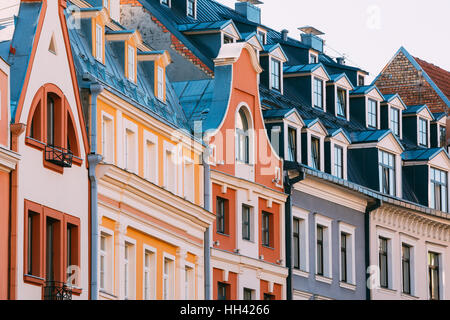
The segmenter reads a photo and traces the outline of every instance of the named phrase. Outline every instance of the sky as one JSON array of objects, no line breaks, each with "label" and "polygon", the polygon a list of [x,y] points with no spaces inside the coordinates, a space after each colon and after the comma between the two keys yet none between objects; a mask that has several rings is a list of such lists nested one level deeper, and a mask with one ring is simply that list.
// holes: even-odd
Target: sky
[{"label": "sky", "polygon": [[[450,0],[314,0],[310,1],[300,0],[261,0],[265,3],[261,5],[262,13],[262,23],[267,26],[278,31],[285,29],[289,30],[289,37],[300,39],[299,27],[310,25],[325,33],[322,37],[326,42],[325,52],[333,57],[344,55],[347,57],[347,64],[359,67],[370,73],[370,82],[390,60],[401,46],[405,47],[410,54],[450,71]],[[221,3],[233,8],[236,0],[215,0]]]}]

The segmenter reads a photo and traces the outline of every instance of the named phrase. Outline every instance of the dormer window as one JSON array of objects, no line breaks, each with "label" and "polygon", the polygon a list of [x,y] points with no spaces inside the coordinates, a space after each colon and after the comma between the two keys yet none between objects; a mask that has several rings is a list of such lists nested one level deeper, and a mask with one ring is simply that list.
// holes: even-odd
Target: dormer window
[{"label": "dormer window", "polygon": [[343,160],[344,150],[341,146],[335,145],[334,146],[334,175],[339,178],[342,179],[344,176],[344,169]]},{"label": "dormer window", "polygon": [[157,96],[159,100],[164,101],[164,68],[163,68],[160,66],[158,66],[157,73]]},{"label": "dormer window", "polygon": [[265,45],[267,42],[266,37],[266,33],[262,31],[258,31],[257,34],[258,39],[262,45]]},{"label": "dormer window", "polygon": [[314,90],[313,94],[314,98],[314,107],[318,108],[323,110],[324,98],[323,92],[323,88],[324,82],[320,79],[316,78],[315,77],[313,81],[314,85]]},{"label": "dormer window", "polygon": [[319,138],[312,136],[311,139],[311,148],[310,153],[311,157],[310,162],[311,160],[311,167],[315,169],[320,170],[321,164],[321,153],[320,138]]},{"label": "dormer window", "polygon": [[224,44],[233,43],[235,42],[235,39],[226,35],[224,35],[223,38],[223,42]]},{"label": "dormer window", "polygon": [[447,141],[446,134],[446,127],[444,126],[439,126],[439,147],[446,148]]},{"label": "dormer window", "polygon": [[196,0],[187,0],[187,15],[195,19],[196,17]]},{"label": "dormer window", "polygon": [[102,63],[103,63],[103,28],[101,25],[97,24],[96,25],[96,29],[95,48],[95,54],[96,60]]},{"label": "dormer window", "polygon": [[288,128],[288,149],[287,160],[290,161],[297,162],[297,131],[295,128],[289,127]]},{"label": "dormer window", "polygon": [[433,209],[445,212],[447,212],[448,195],[447,182],[447,173],[443,171],[434,168],[430,168],[430,207]]},{"label": "dormer window", "polygon": [[364,86],[365,84],[365,77],[363,75],[359,75],[358,78],[358,86]]},{"label": "dormer window", "polygon": [[281,91],[281,62],[278,60],[272,58],[271,61],[271,88],[277,91]]},{"label": "dormer window", "polygon": [[133,46],[129,45],[128,46],[127,52],[129,53],[127,55],[128,79],[133,82],[135,82],[135,71],[136,67],[135,60],[135,49]]},{"label": "dormer window", "polygon": [[424,119],[420,118],[419,119],[419,130],[418,143],[420,146],[427,147],[428,145],[428,121]]},{"label": "dormer window", "polygon": [[317,64],[318,62],[318,56],[316,54],[310,53],[309,56],[309,64]]},{"label": "dormer window", "polygon": [[391,195],[395,197],[396,191],[395,156],[393,154],[379,150],[379,165],[380,187],[380,191],[385,194]]},{"label": "dormer window", "polygon": [[167,6],[167,7],[171,7],[171,0],[160,0],[160,3]]},{"label": "dormer window", "polygon": [[389,127],[395,135],[399,137],[400,135],[400,122],[399,124],[400,117],[400,110],[395,108],[390,107],[390,123]]},{"label": "dormer window", "polygon": [[367,126],[370,128],[376,129],[377,127],[377,109],[378,111],[377,101],[370,99],[368,99],[368,107],[367,122]]},{"label": "dormer window", "polygon": [[347,90],[341,88],[337,88],[337,98],[336,102],[337,106],[337,112],[336,110],[337,116],[338,116],[346,118],[347,116]]}]

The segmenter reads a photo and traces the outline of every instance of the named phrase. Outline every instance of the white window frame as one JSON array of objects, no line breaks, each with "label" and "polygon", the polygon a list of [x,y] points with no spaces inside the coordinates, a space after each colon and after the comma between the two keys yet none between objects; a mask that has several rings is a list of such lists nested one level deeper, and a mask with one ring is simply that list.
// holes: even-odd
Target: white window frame
[{"label": "white window frame", "polygon": [[164,102],[165,100],[164,90],[165,86],[164,78],[165,78],[164,72],[164,68],[163,68],[160,66],[158,66],[157,71],[157,81],[158,79],[157,88],[157,96],[160,101]]},{"label": "white window frame", "polygon": [[317,274],[318,267],[317,262],[317,255],[315,261],[315,268],[316,280],[320,280],[321,278],[325,278],[332,279],[332,268],[333,264],[332,259],[332,238],[333,234],[332,229],[332,219],[316,213],[315,215],[314,242],[314,246],[316,254],[317,252],[317,229],[318,225],[324,227],[323,249],[324,249],[323,259],[324,269],[323,276]]},{"label": "white window frame", "polygon": [[158,171],[159,166],[158,145],[158,139],[157,135],[148,131],[144,129],[143,138],[144,138],[144,142],[143,146],[144,150],[144,178],[155,184],[158,184]]},{"label": "white window frame", "polygon": [[333,140],[330,140],[331,154],[330,152],[331,158],[331,171],[332,175],[337,177],[336,171],[335,168],[335,148],[339,146],[342,150],[342,175],[341,179],[347,180],[347,151],[348,147],[346,144],[338,143]]},{"label": "white window frame", "polygon": [[[393,181],[389,181],[389,185],[392,186],[393,190],[389,190],[389,193],[386,194],[392,196],[397,196],[399,193],[397,182],[398,178],[397,179],[399,172],[397,171],[401,170],[401,166],[400,168],[398,168],[397,161],[397,156],[396,154],[389,151],[387,151],[383,149],[378,149],[378,160],[379,182],[379,191],[384,194],[383,189],[383,182],[382,178],[383,168],[384,168],[381,164],[382,161],[381,158],[383,154],[387,154],[388,156],[392,156],[393,160],[393,168],[389,168],[389,170],[393,170]],[[387,167],[389,165],[383,164]],[[389,176],[389,180],[391,178],[390,174]]]},{"label": "white window frame", "polygon": [[[283,72],[284,69],[283,68],[284,62],[279,59],[276,58],[276,57],[269,55],[269,89],[281,93],[279,94],[283,94],[284,89]],[[279,62],[280,67],[279,84],[280,88],[278,89],[274,88],[272,85],[272,60]]]},{"label": "white window frame", "polygon": [[[123,119],[123,133],[124,141],[123,139],[124,146],[123,151],[124,149],[124,167],[126,170],[137,174],[139,166],[138,138],[138,125],[126,119]],[[129,141],[128,139],[130,134],[134,135],[131,148],[130,150],[128,145]]]},{"label": "white window frame", "polygon": [[189,0],[186,0],[186,14],[189,18],[190,17],[194,19],[197,19],[197,0],[192,0],[193,2],[193,15],[190,15],[189,12]]},{"label": "white window frame", "polygon": [[430,300],[429,288],[429,284],[430,278],[429,280],[428,265],[428,256],[429,252],[433,252],[439,254],[439,300],[447,300],[445,293],[446,291],[444,287],[447,284],[443,282],[445,276],[444,267],[444,262],[446,262],[446,252],[447,248],[442,246],[438,244],[426,243],[426,257],[425,261],[426,269],[426,281],[427,299]]},{"label": "white window frame", "polygon": [[[399,244],[400,270],[401,271],[400,276],[400,285],[401,285],[400,289],[402,294],[410,296],[415,296],[416,292],[416,279],[418,279],[416,273],[416,254],[418,245],[417,240],[402,234],[400,234]],[[402,252],[402,245],[404,244],[408,245],[410,248],[410,288],[411,294],[403,293],[403,285]]]},{"label": "white window frame", "polygon": [[[402,118],[402,110],[399,110],[401,109],[395,107],[389,106],[389,116],[388,114],[389,120],[389,127],[395,135],[401,139],[402,137],[402,122],[401,124]],[[392,127],[392,111],[394,110],[398,112],[398,134],[395,133]]]},{"label": "white window frame", "polygon": [[[397,274],[394,273],[394,260],[393,262],[394,254],[394,245],[395,234],[394,232],[378,228],[376,234],[376,264],[380,273],[378,277],[379,281],[377,285],[379,289],[384,290],[396,290],[395,287]],[[381,269],[379,263],[379,237],[387,239],[388,250],[387,254],[388,264],[388,288],[381,288]]]},{"label": "white window frame", "polygon": [[[189,262],[185,262],[184,273],[184,287],[183,285],[184,291],[185,300],[194,300],[195,298],[195,266],[194,264]],[[188,275],[188,279],[186,279],[186,275]]]},{"label": "white window frame", "polygon": [[183,161],[183,173],[184,191],[184,195],[185,199],[191,202],[195,202],[195,171],[194,160],[184,156]]},{"label": "white window frame", "polygon": [[[356,227],[349,224],[343,222],[339,222],[339,275],[341,283],[356,285],[356,271],[355,256],[356,252],[355,247],[355,233]],[[347,253],[346,251],[347,259],[347,282],[343,282],[341,276],[341,256],[340,252],[341,246],[341,234],[345,232],[347,239],[346,245]]]},{"label": "white window frame", "polygon": [[324,141],[325,137],[319,133],[315,131],[312,131],[308,130],[307,137],[307,146],[308,166],[312,167],[311,149],[312,143],[312,138],[314,137],[319,139],[319,145],[320,151],[319,149],[320,155],[319,153],[320,161],[320,168],[317,168],[317,170],[322,171],[324,171]]},{"label": "white window frame", "polygon": [[300,254],[301,252],[300,261],[300,269],[293,269],[295,274],[308,277],[309,269],[310,265],[309,264],[309,231],[309,212],[301,208],[293,206],[292,209],[293,218],[296,218],[300,220],[300,232],[301,230],[300,239]]},{"label": "white window frame", "polygon": [[[312,76],[312,101],[311,105],[312,105],[314,109],[325,111],[326,111],[326,80],[320,77],[314,76]],[[316,106],[315,103],[315,95],[316,97],[315,86],[316,80],[321,82],[322,84],[321,100],[322,106],[320,107]]]},{"label": "white window frame", "polygon": [[[164,187],[169,191],[175,194],[179,193],[178,192],[177,186],[178,178],[178,170],[179,162],[177,158],[178,157],[177,146],[170,143],[166,141],[164,141],[163,149],[164,169],[163,168],[164,174]],[[168,162],[171,161],[172,163]]]},{"label": "white window frame", "polygon": [[95,41],[96,55],[96,60],[102,63],[103,63],[103,28],[101,25],[97,24],[96,25],[96,37]]},{"label": "white window frame", "polygon": [[[417,145],[422,146],[428,148],[430,144],[430,122],[428,119],[421,117],[417,117]],[[426,125],[426,138],[425,145],[421,144],[421,136],[420,125],[421,121],[425,121]]]},{"label": "white window frame", "polygon": [[[126,237],[123,243],[123,274],[122,272],[123,278],[122,285],[123,293],[123,298],[127,300],[132,300],[136,299],[136,289],[135,291],[136,285],[136,240]],[[125,251],[128,246],[128,258],[125,258]],[[127,272],[124,271],[127,270]]]},{"label": "white window frame", "polygon": [[135,56],[136,54],[136,50],[133,46],[128,44],[127,47],[127,52],[128,52],[127,56],[128,76],[128,80],[129,80],[134,83],[137,81],[135,81],[136,75],[136,60]]},{"label": "white window frame", "polygon": [[[107,293],[111,294],[113,290],[113,265],[114,257],[113,259],[114,245],[114,232],[101,226],[100,226],[99,230],[100,232],[100,236],[104,235],[106,239],[105,238],[106,244],[106,251],[101,250],[101,237],[99,237],[99,246],[98,244],[99,252],[99,287],[100,291],[103,291]],[[104,257],[105,264],[104,277],[104,286],[105,287],[101,288],[101,283],[100,279],[101,275],[101,271],[100,256]]]},{"label": "white window frame", "polygon": [[[155,300],[156,298],[156,291],[157,269],[157,250],[154,248],[144,243],[143,252],[143,282],[144,280],[143,287],[143,296],[142,296],[144,300]],[[145,264],[146,254],[150,254],[150,266],[147,268]],[[150,273],[149,274],[149,284],[146,283],[147,279],[146,278],[146,272]],[[145,292],[147,285],[149,286],[148,288],[149,292],[148,293]],[[148,294],[147,299],[146,298],[146,294]]]},{"label": "white window frame", "polygon": [[[175,297],[175,263],[176,261],[174,256],[167,253],[163,253],[163,288],[162,292],[163,294],[162,299],[165,300],[173,300]],[[170,274],[165,273],[165,268],[166,260],[171,261],[171,265],[169,266],[170,270],[168,271]],[[167,297],[166,294],[166,282],[169,287],[167,293]]]},{"label": "white window frame", "polygon": [[102,140],[101,138],[102,145],[102,149],[103,161],[109,163],[115,163],[115,140],[114,117],[106,112],[102,111],[101,113],[102,121],[101,119],[102,131]]},{"label": "white window frame", "polygon": [[164,0],[160,0],[160,4],[167,6],[170,8],[171,8],[171,0],[167,0],[167,3],[164,3]]},{"label": "white window frame", "polygon": [[[372,130],[379,129],[380,108],[380,102],[372,98],[367,97],[366,100],[367,111],[366,114],[366,124],[367,128],[372,129]],[[375,125],[374,127],[370,126],[369,121],[369,104],[370,102],[374,102],[375,104],[375,113],[376,111],[375,118]]]}]

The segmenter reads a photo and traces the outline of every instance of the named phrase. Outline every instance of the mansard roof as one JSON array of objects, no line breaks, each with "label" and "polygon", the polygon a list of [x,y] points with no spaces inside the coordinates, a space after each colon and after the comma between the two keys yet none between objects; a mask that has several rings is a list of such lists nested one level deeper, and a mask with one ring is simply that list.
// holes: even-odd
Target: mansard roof
[{"label": "mansard roof", "polygon": [[[137,62],[137,83],[131,83],[125,76],[119,59],[124,58],[113,47],[110,41],[105,41],[105,64],[98,62],[94,57],[88,41],[90,41],[90,35],[85,34],[82,28],[70,28],[69,33],[78,80],[81,86],[85,85],[85,78],[93,78],[122,99],[128,102],[144,112],[178,129],[182,129],[189,133],[193,132],[181,106],[177,96],[170,82],[166,76],[166,103],[160,101],[154,94],[154,82],[153,77],[148,77],[148,72],[142,63]],[[116,31],[106,28],[106,33],[123,33],[127,34],[131,31],[123,29]],[[141,52],[138,48],[138,56],[143,53],[148,54],[148,52]]]}]

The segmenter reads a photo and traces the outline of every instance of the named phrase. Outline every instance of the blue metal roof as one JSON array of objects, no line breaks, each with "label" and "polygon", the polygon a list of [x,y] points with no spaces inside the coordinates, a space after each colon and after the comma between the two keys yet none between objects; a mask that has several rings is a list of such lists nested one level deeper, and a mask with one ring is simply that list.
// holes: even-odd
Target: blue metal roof
[{"label": "blue metal roof", "polygon": [[[190,134],[192,131],[189,122],[184,113],[177,96],[170,82],[166,76],[166,103],[162,102],[155,97],[154,92],[154,80],[152,76],[153,70],[147,70],[143,63],[137,63],[137,84],[130,82],[125,76],[123,69],[123,63],[119,60],[124,59],[122,51],[118,52],[114,47],[113,42],[106,41],[105,48],[105,64],[100,63],[92,56],[92,52],[88,43],[88,35],[84,34],[82,28],[79,29],[71,28],[69,32],[77,76],[81,85],[83,84],[83,75],[89,74],[98,81],[105,86],[106,89],[112,92],[139,109],[177,129],[182,129]],[[140,54],[148,54],[146,51]],[[129,32],[127,29],[122,32]]]},{"label": "blue metal roof", "polygon": [[409,150],[402,153],[402,160],[407,161],[428,161],[432,159],[442,151],[446,153],[445,149],[443,148],[432,148],[428,149],[421,149]]},{"label": "blue metal roof", "polygon": [[427,109],[430,114],[432,114],[428,107],[424,104],[425,105],[408,106],[407,109],[403,110],[402,114],[417,114],[421,112],[422,110]]},{"label": "blue metal roof", "polygon": [[362,95],[367,94],[371,91],[375,89],[380,95],[382,98],[383,96],[383,95],[378,89],[375,85],[368,85],[364,86],[359,86],[350,92],[351,95]]},{"label": "blue metal roof", "polygon": [[295,109],[293,108],[289,109],[274,109],[264,110],[263,113],[263,117],[266,119],[283,119],[287,117],[294,112],[295,112]]},{"label": "blue metal roof", "polygon": [[285,74],[304,73],[309,73],[313,72],[321,67],[326,71],[324,67],[321,63],[319,63],[317,64],[298,65],[290,66],[285,66],[283,71]]},{"label": "blue metal roof", "polygon": [[[2,58],[11,66],[10,71],[11,78],[10,79],[11,122],[14,122],[16,114],[18,101],[21,95],[22,90],[31,55],[37,29],[40,14],[42,6],[42,2],[21,2],[20,7],[16,21],[14,33],[12,40],[4,43],[3,48],[0,52],[2,54]],[[9,46],[12,46],[16,50],[15,54],[9,53]]]}]

